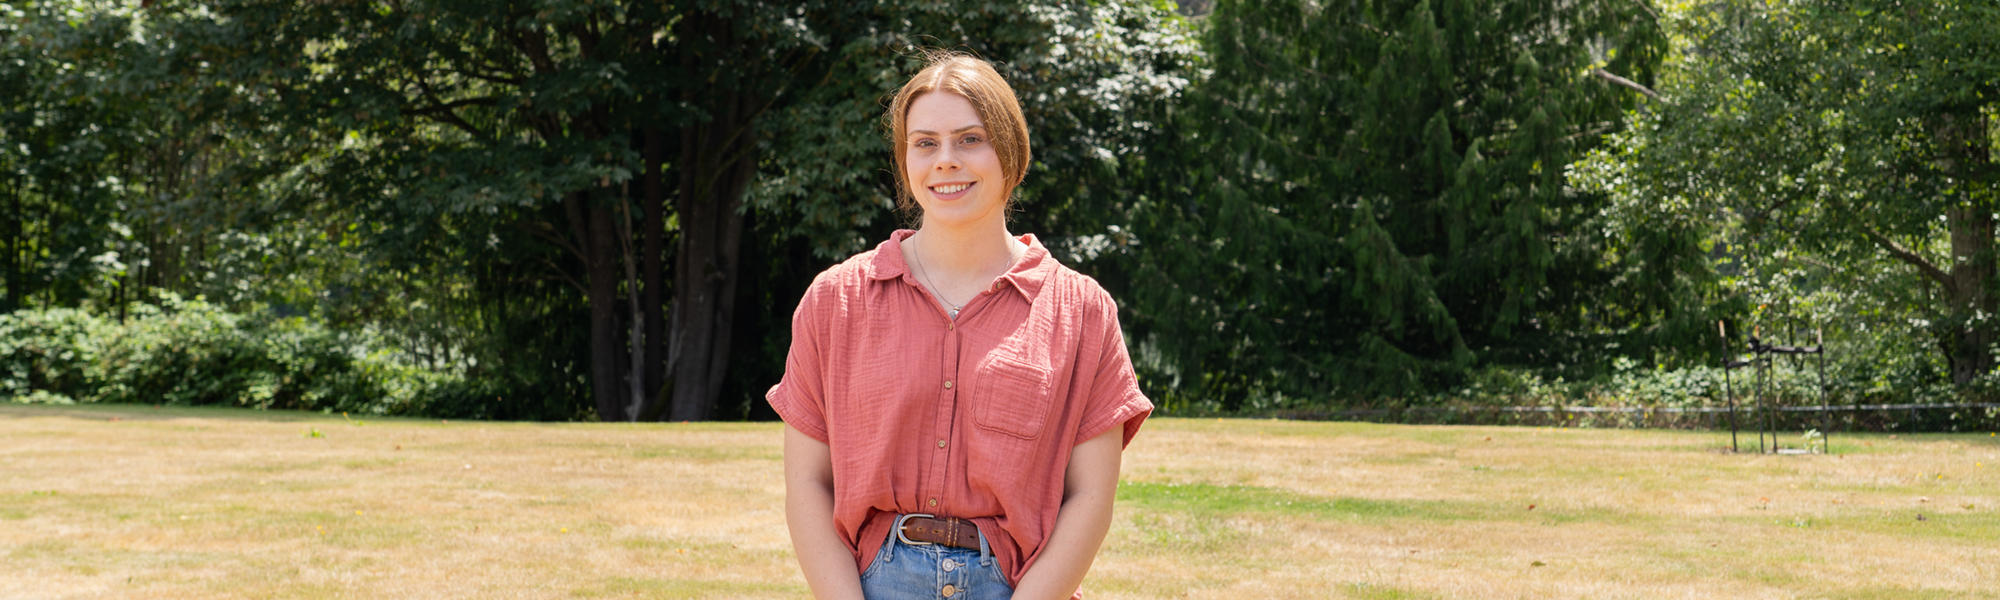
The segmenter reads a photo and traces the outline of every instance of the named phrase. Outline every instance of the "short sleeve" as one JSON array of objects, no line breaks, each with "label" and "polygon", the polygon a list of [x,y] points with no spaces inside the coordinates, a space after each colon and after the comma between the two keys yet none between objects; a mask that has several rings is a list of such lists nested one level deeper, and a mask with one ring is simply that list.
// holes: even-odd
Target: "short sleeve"
[{"label": "short sleeve", "polygon": [[1140,389],[1122,335],[1115,303],[1106,291],[1092,283],[1089,287],[1095,321],[1087,334],[1095,338],[1095,344],[1085,344],[1086,348],[1096,345],[1095,365],[1089,365],[1086,389],[1085,415],[1077,437],[1071,444],[1080,444],[1106,432],[1115,426],[1123,425],[1122,444],[1128,446],[1154,407]]},{"label": "short sleeve", "polygon": [[834,303],[824,297],[833,286],[822,277],[814,282],[802,299],[793,316],[791,343],[782,380],[767,392],[767,400],[783,421],[810,437],[824,443],[829,443],[825,413],[825,372],[821,344],[825,337],[823,329],[832,319],[823,312],[834,309]]}]

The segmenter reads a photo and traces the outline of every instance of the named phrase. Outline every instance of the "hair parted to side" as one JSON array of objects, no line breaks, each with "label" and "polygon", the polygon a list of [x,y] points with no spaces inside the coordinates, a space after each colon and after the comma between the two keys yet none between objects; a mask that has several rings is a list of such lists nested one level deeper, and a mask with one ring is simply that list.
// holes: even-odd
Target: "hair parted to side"
[{"label": "hair parted to side", "polygon": [[1011,205],[1014,189],[1023,182],[1031,160],[1030,141],[1022,110],[1013,89],[989,62],[962,52],[934,50],[925,52],[927,66],[908,81],[895,96],[886,118],[895,160],[895,174],[898,185],[898,209],[914,220],[921,215],[921,208],[916,202],[907,177],[908,112],[916,99],[927,93],[940,92],[956,94],[967,99],[973,106],[988,133],[1007,179],[1005,195]]}]

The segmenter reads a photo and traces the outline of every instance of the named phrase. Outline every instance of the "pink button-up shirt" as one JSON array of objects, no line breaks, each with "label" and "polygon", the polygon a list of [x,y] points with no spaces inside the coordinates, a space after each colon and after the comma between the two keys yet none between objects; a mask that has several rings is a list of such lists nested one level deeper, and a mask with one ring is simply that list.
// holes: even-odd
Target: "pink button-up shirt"
[{"label": "pink button-up shirt", "polygon": [[783,380],[766,394],[773,408],[790,426],[830,446],[834,484],[834,525],[864,573],[900,514],[919,513],[971,519],[984,535],[1010,582],[1016,585],[1054,530],[1072,447],[1121,425],[1127,445],[1153,407],[1139,389],[1120,333],[1115,302],[1095,281],[1059,264],[1031,234],[1020,237],[1030,248],[993,286],[966,303],[955,322],[918,282],[904,260],[899,244],[914,232],[902,229],[872,251],[861,253],[817,276],[794,315],[792,343]]}]

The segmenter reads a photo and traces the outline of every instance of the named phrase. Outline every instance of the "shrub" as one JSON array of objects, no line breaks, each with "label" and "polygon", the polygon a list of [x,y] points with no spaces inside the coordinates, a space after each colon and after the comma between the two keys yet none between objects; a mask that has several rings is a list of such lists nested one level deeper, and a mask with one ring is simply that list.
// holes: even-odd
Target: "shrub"
[{"label": "shrub", "polygon": [[92,402],[235,406],[239,407],[337,411],[384,415],[423,415],[432,391],[454,386],[459,377],[425,370],[402,360],[375,335],[333,330],[305,318],[246,315],[230,312],[200,299],[184,300],[170,296],[157,305],[138,305],[124,321],[71,308],[20,311],[0,317],[0,398],[39,403]]}]

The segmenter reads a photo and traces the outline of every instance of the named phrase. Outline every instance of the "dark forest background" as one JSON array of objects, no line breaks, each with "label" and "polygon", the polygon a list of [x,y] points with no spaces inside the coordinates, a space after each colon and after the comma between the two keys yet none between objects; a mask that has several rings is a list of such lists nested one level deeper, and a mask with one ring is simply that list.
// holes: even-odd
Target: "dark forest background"
[{"label": "dark forest background", "polygon": [[[2000,2],[1717,1],[1676,8],[1644,0],[798,1],[681,0],[0,2],[0,395],[16,402],[200,404],[485,419],[705,420],[773,418],[761,394],[781,376],[791,311],[814,274],[905,226],[893,211],[884,100],[938,47],[993,60],[1021,97],[1037,151],[1010,229],[1037,234],[1061,259],[1112,290],[1143,387],[1168,414],[1314,414],[1359,407],[1526,404],[1712,405],[1721,401],[1719,364],[1742,356],[1750,339],[1828,347],[1827,392],[1843,403],[1991,398],[1998,312],[1995,208],[2000,199]],[[1819,378],[1797,361],[1778,371],[1780,393],[1818,402]]]}]

